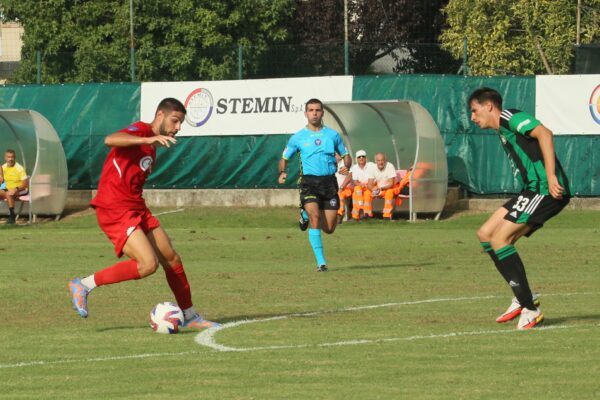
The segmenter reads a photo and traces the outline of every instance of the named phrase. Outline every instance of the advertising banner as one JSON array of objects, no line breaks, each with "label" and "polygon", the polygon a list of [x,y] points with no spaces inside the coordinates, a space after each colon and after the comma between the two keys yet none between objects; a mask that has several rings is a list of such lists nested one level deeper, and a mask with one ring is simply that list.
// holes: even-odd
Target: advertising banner
[{"label": "advertising banner", "polygon": [[254,135],[295,133],[307,123],[303,113],[305,102],[312,98],[319,98],[322,102],[345,101],[352,101],[352,76],[331,77],[222,81],[176,82],[159,82],[141,83],[141,121],[152,121],[158,103],[165,97],[175,97],[186,106],[187,112],[186,119],[178,136]]},{"label": "advertising banner", "polygon": [[600,134],[600,75],[564,75],[560,76],[536,76],[536,117],[555,134]]}]

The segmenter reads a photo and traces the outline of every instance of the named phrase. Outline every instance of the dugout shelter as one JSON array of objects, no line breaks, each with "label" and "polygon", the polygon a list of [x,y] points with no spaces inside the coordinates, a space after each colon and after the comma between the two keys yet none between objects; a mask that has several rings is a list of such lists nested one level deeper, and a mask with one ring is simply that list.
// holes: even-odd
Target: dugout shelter
[{"label": "dugout shelter", "polygon": [[388,160],[398,169],[398,174],[407,173],[411,175],[408,192],[401,206],[396,208],[394,212],[408,212],[410,221],[415,221],[419,213],[435,214],[435,219],[439,219],[446,200],[448,181],[448,169],[444,143],[437,126],[428,111],[421,105],[413,101],[393,100],[395,101],[361,101],[325,103],[324,123],[342,134],[347,148],[353,158],[357,150],[363,149],[367,152],[368,160],[374,162],[374,155],[378,152],[384,152]]},{"label": "dugout shelter", "polygon": [[[0,153],[4,164],[4,153],[8,148],[16,151],[16,161],[24,167],[29,178],[29,193],[18,201],[14,210],[19,214],[27,213],[29,217],[29,222],[35,221],[37,215],[54,216],[57,220],[62,215],[66,201],[67,193],[68,175],[66,159],[62,144],[55,130],[48,120],[38,112],[32,110],[0,109]],[[8,208],[4,202],[0,202],[0,214],[8,215]]]}]

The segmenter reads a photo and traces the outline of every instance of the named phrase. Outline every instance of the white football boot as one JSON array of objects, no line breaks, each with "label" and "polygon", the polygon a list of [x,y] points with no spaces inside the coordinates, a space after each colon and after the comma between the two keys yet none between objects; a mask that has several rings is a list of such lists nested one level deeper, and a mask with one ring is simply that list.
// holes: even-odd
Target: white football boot
[{"label": "white football boot", "polygon": [[525,330],[530,329],[540,324],[544,319],[544,317],[539,307],[534,310],[530,310],[526,308],[523,308],[521,314],[517,327],[518,330]]},{"label": "white football boot", "polygon": [[[513,297],[511,304],[505,312],[496,319],[496,322],[501,323],[513,320],[521,314],[523,308],[517,298]],[[538,294],[533,294],[533,302],[536,307],[539,307],[540,303],[539,296]]]}]

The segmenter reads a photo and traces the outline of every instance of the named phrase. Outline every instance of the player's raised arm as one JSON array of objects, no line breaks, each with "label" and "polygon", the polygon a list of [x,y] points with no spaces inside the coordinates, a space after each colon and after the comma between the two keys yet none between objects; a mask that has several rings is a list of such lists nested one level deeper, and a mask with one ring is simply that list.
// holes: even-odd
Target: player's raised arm
[{"label": "player's raised arm", "polygon": [[116,132],[106,137],[104,142],[107,147],[124,147],[137,146],[145,144],[162,146],[166,147],[170,147],[171,145],[176,143],[176,139],[169,136],[158,135],[149,137],[142,137],[129,134],[125,132]]}]

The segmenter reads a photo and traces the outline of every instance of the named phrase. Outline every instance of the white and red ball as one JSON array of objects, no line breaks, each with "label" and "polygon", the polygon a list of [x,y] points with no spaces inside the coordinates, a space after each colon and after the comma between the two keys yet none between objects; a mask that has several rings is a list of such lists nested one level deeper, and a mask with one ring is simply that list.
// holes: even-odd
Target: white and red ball
[{"label": "white and red ball", "polygon": [[184,325],[184,316],[182,311],[176,304],[169,302],[164,302],[156,305],[150,314],[150,325],[154,331],[158,333],[169,334],[178,333],[180,328]]}]

